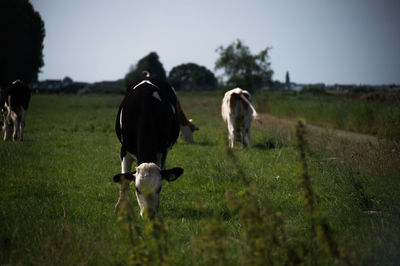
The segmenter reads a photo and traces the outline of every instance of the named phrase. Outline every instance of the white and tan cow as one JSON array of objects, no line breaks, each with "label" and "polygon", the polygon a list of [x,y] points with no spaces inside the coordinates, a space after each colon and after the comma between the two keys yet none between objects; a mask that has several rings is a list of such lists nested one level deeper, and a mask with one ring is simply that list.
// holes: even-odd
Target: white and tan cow
[{"label": "white and tan cow", "polygon": [[227,124],[229,135],[229,147],[234,148],[234,141],[241,141],[244,147],[251,145],[251,124],[252,120],[257,118],[257,113],[253,106],[251,102],[251,96],[249,92],[240,88],[236,88],[226,92],[222,101],[221,110],[222,118]]},{"label": "white and tan cow", "polygon": [[[140,209],[140,213],[143,217],[146,213],[153,218],[158,212],[160,195],[162,184],[162,180],[175,181],[183,172],[183,168],[173,168],[165,171],[165,162],[168,152],[175,143],[178,137],[180,128],[176,94],[172,88],[167,82],[153,78],[147,78],[128,89],[117,114],[115,127],[117,136],[121,143],[121,163],[122,173],[114,176],[114,181],[120,183],[120,195],[117,203],[115,207],[117,211],[127,195],[130,184],[135,184],[136,196]],[[138,166],[135,171],[131,172],[131,166],[135,160]]]},{"label": "white and tan cow", "polygon": [[31,95],[29,87],[26,84],[19,80],[15,80],[10,86],[1,89],[0,105],[3,115],[3,124],[2,129],[4,133],[4,141],[11,140],[11,136],[14,141],[18,140],[23,142],[23,134],[27,112],[29,105]]}]

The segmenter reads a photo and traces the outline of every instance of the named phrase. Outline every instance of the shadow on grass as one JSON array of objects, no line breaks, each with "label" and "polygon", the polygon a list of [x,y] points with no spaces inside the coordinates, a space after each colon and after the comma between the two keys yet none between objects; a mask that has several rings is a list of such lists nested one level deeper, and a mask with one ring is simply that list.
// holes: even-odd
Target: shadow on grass
[{"label": "shadow on grass", "polygon": [[270,141],[265,142],[261,143],[257,143],[253,145],[254,148],[259,149],[266,150],[270,150],[278,148],[274,142],[270,140]]},{"label": "shadow on grass", "polygon": [[185,207],[175,211],[176,212],[167,211],[162,214],[163,218],[177,219],[196,220],[200,220],[206,218],[218,217],[226,221],[231,219],[232,218],[231,213],[227,210],[222,210],[218,211],[211,209],[198,209],[189,207]]},{"label": "shadow on grass", "polygon": [[284,136],[269,136],[265,137],[256,137],[254,138],[253,147],[257,149],[264,150],[269,150],[278,149],[292,145],[292,141],[288,138]]},{"label": "shadow on grass", "polygon": [[195,140],[194,143],[189,143],[182,140],[179,140],[179,145],[195,145],[200,146],[209,147],[217,145],[216,143],[209,140],[201,140],[199,141]]},{"label": "shadow on grass", "polygon": [[201,141],[193,143],[200,146],[215,146],[216,144],[209,140],[203,140]]}]

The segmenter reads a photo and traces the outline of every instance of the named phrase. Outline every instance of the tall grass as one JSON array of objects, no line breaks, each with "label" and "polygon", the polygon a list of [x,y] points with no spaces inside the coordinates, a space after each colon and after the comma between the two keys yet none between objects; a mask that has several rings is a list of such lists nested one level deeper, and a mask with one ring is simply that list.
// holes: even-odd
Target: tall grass
[{"label": "tall grass", "polygon": [[226,200],[233,217],[237,217],[243,227],[238,245],[242,253],[233,255],[231,251],[232,245],[226,240],[227,234],[221,226],[222,221],[213,220],[207,225],[203,233],[195,241],[194,253],[197,265],[277,265],[295,265],[299,264],[316,265],[335,263],[348,264],[347,260],[340,255],[333,231],[325,216],[317,210],[313,188],[308,170],[306,154],[307,147],[304,126],[300,121],[296,127],[296,146],[298,150],[301,167],[296,179],[301,190],[299,199],[304,205],[309,226],[309,230],[305,241],[304,236],[300,237],[285,230],[285,219],[281,212],[274,211],[268,198],[264,199],[264,203],[260,205],[259,192],[257,187],[251,184],[237,157],[232,149],[226,148],[226,155],[235,173],[235,177],[243,183],[244,188],[238,192],[234,192],[230,187],[226,191]]}]

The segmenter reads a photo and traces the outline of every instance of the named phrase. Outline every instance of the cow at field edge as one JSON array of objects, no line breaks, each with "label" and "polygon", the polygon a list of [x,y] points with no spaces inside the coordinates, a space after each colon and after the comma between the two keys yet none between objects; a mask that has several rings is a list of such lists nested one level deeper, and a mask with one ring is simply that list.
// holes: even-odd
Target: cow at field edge
[{"label": "cow at field edge", "polygon": [[250,129],[252,120],[257,118],[257,113],[253,106],[251,102],[251,96],[249,92],[240,88],[236,88],[226,92],[222,101],[221,110],[222,118],[227,124],[229,135],[229,146],[233,149],[235,141],[241,141],[244,147],[251,145],[251,134]]},{"label": "cow at field edge", "polygon": [[[167,83],[158,79],[148,78],[133,86],[126,94],[119,108],[116,120],[116,134],[122,145],[120,154],[122,173],[114,176],[114,181],[120,183],[120,195],[117,203],[115,207],[117,211],[127,195],[131,183],[135,184],[136,196],[140,209],[140,213],[142,216],[146,213],[152,217],[157,214],[159,205],[159,199],[163,178],[169,182],[174,181],[183,173],[183,168],[175,168],[168,170],[164,170],[166,157],[168,152],[176,142],[179,134],[179,121],[177,109],[177,98],[174,91],[171,86]],[[131,173],[131,167],[134,160],[138,165],[135,172]]]},{"label": "cow at field edge", "polygon": [[29,87],[26,84],[19,80],[16,80],[9,86],[1,89],[0,104],[2,110],[3,116],[3,124],[2,129],[4,133],[4,141],[11,139],[11,135],[14,141],[18,140],[23,141],[23,134],[27,112],[29,105],[31,94]]}]

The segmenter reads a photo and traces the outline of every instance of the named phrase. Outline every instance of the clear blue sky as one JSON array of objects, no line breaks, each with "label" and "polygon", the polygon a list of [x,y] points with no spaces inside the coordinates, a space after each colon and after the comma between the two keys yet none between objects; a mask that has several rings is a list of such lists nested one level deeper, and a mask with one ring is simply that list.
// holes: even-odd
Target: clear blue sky
[{"label": "clear blue sky", "polygon": [[200,0],[151,0],[31,0],[35,10],[39,12],[45,23],[46,33],[44,44],[44,58],[45,64],[38,79],[61,79],[67,75],[77,81],[87,81],[114,80],[124,77],[130,66],[152,51],[157,52],[167,72],[179,64],[193,62],[214,71],[214,64],[218,56],[215,50],[220,46],[226,46],[237,39],[241,39],[254,54],[271,45],[271,58],[272,68],[275,72],[273,79],[283,81],[288,70],[292,81],[302,83],[312,83],[323,82],[329,84],[340,83],[365,84],[400,83],[400,0]]}]

